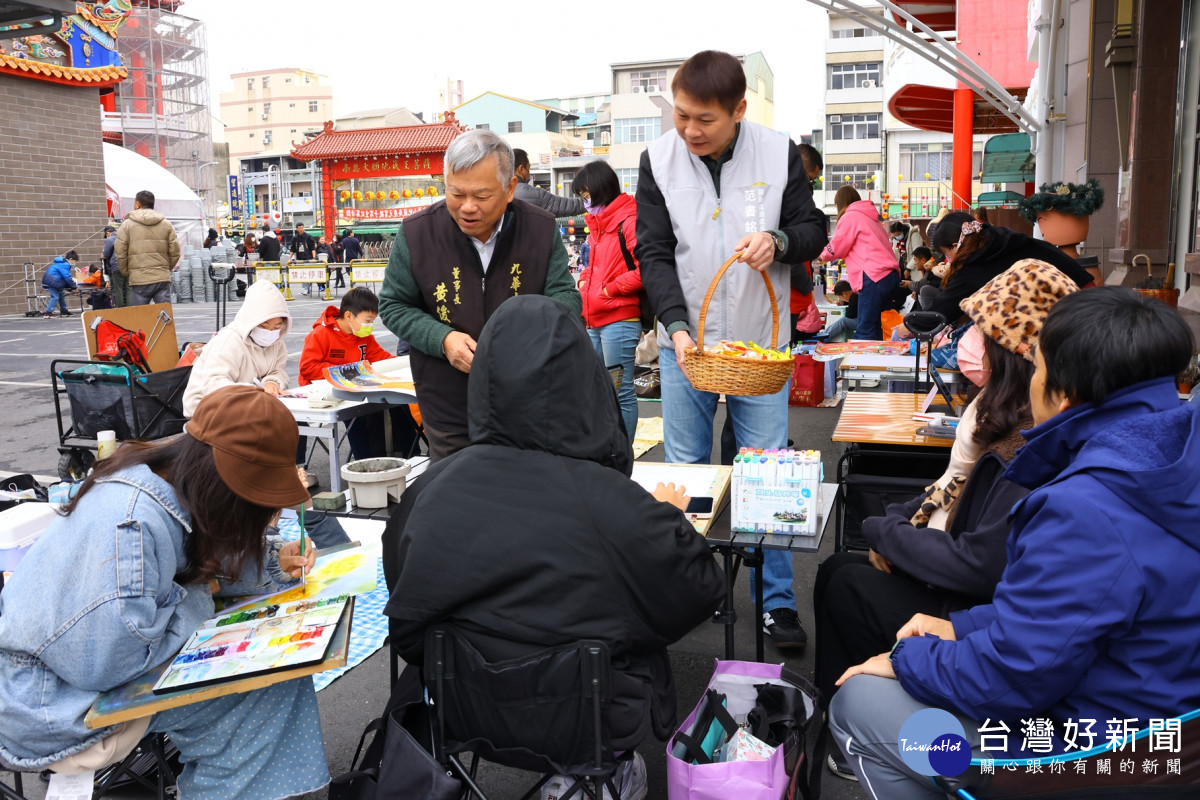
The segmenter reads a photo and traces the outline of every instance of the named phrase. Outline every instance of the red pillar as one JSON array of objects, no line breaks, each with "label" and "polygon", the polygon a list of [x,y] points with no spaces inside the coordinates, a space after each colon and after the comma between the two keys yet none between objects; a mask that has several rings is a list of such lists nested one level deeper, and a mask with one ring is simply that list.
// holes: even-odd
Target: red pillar
[{"label": "red pillar", "polygon": [[961,85],[954,90],[953,115],[952,199],[950,205],[952,210],[968,210],[972,199],[971,187],[972,179],[973,119],[974,91]]},{"label": "red pillar", "polygon": [[335,225],[337,214],[330,168],[331,164],[322,160],[321,165],[322,178],[321,183],[321,197],[324,225],[323,229],[327,242],[332,245],[335,234]]}]

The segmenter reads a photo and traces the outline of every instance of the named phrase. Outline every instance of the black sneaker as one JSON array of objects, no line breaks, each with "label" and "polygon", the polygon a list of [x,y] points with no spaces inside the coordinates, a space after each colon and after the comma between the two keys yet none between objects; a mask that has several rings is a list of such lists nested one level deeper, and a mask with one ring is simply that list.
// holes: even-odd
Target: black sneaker
[{"label": "black sneaker", "polygon": [[73,314],[69,312],[60,312],[60,317],[69,317],[73,316]]},{"label": "black sneaker", "polygon": [[834,752],[829,753],[827,759],[827,765],[829,770],[835,775],[846,780],[859,781],[858,777],[850,767],[844,756],[839,749]]},{"label": "black sneaker", "polygon": [[779,648],[793,648],[802,650],[807,642],[807,635],[802,628],[795,610],[788,607],[782,607],[763,613],[763,631],[770,636],[772,642]]}]

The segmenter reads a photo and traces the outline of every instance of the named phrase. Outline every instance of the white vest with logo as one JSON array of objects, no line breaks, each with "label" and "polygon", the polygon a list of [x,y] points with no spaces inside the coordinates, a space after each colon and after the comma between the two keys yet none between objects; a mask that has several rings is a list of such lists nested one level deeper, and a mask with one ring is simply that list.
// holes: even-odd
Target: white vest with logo
[{"label": "white vest with logo", "polygon": [[[675,257],[678,279],[687,302],[689,329],[695,338],[702,301],[719,267],[733,254],[736,243],[746,234],[779,228],[782,197],[787,182],[789,139],[783,134],[753,123],[742,121],[731,160],[723,164],[720,177],[721,195],[716,194],[711,173],[699,157],[690,153],[681,137],[673,130],[653,142],[648,148],[651,171],[668,209],[677,243]],[[761,274],[735,261],[719,283],[709,307],[705,324],[705,346],[713,345],[721,339],[751,341],[765,347],[770,346],[771,316],[769,299]],[[780,320],[775,348],[787,344],[790,338],[790,268],[776,261],[766,270],[775,291]],[[671,349],[671,340],[660,330],[660,345]]]}]

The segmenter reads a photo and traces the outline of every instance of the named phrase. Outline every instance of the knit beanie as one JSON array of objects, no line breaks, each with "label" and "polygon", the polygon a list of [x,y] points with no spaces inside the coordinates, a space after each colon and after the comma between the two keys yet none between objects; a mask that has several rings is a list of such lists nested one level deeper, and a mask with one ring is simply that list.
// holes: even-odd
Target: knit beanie
[{"label": "knit beanie", "polygon": [[1078,290],[1077,284],[1056,268],[1045,262],[1033,259],[1026,259],[1017,262],[960,303],[960,307],[975,323],[981,334],[992,339],[1009,351],[1019,354],[1031,362],[1041,328],[1052,307],[1059,299]]}]

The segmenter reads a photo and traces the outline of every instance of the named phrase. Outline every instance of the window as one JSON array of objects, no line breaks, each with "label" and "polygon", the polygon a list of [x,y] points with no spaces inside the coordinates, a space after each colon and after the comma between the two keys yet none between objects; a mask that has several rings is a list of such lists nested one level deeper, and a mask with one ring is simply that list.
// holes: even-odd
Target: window
[{"label": "window", "polygon": [[310,113],[318,113],[318,101],[309,101],[308,107]]},{"label": "window", "polygon": [[255,78],[247,78],[247,89],[252,91],[255,87]]},{"label": "window", "polygon": [[[852,165],[834,164],[826,164],[823,174],[825,181],[822,187],[829,190],[835,190],[844,185],[851,185],[858,190],[868,190],[874,188],[874,176],[880,169],[881,164],[874,164],[856,164]],[[845,179],[849,177],[849,182]]]},{"label": "window", "polygon": [[255,106],[251,105],[249,106],[248,107],[248,111],[249,113],[253,113],[255,109]]},{"label": "window", "polygon": [[296,104],[294,103],[289,103],[289,108],[295,108]]},{"label": "window", "polygon": [[271,112],[271,103],[267,102],[263,104],[263,114],[268,116]]},{"label": "window", "polygon": [[660,117],[649,117],[647,118],[627,118],[614,120],[614,140],[616,144],[635,143],[645,143],[654,140],[661,134],[662,122]]},{"label": "window", "polygon": [[877,35],[874,31],[868,32],[868,28],[863,27],[836,29],[831,32],[831,38],[835,39],[854,38],[861,38],[869,36]]},{"label": "window", "polygon": [[667,91],[666,70],[656,70],[633,72],[630,74],[631,84],[635,91],[648,92]]},{"label": "window", "polygon": [[296,134],[298,131],[298,129],[293,129],[295,128],[289,130],[291,134]]},{"label": "window", "polygon": [[623,192],[627,194],[635,194],[637,189],[638,177],[638,168],[623,168],[617,170],[619,182]]},{"label": "window", "polygon": [[253,138],[252,139],[256,136],[256,133],[252,131],[248,133],[249,137],[249,138]]},{"label": "window", "polygon": [[880,116],[877,112],[867,114],[854,114],[828,115],[829,127],[828,138],[832,140],[846,140],[880,138]]},{"label": "window", "polygon": [[953,156],[949,143],[922,143],[920,144],[901,144],[899,151],[899,174],[903,174],[911,181],[950,181],[952,177],[952,166]]},{"label": "window", "polygon": [[490,130],[490,124],[483,123],[475,126],[475,129],[480,130]]},{"label": "window", "polygon": [[869,63],[832,65],[829,70],[829,81],[827,87],[832,90],[859,88],[871,88],[879,85],[880,77],[880,62]]},{"label": "window", "polygon": [[269,76],[263,76],[262,81],[262,88],[266,89],[270,87],[270,80]]},{"label": "window", "polygon": [[293,82],[292,79],[293,78],[287,77],[289,78],[285,78],[285,84],[290,84]]},{"label": "window", "polygon": [[523,126],[522,121],[509,121],[508,124],[508,133],[522,132]]}]

